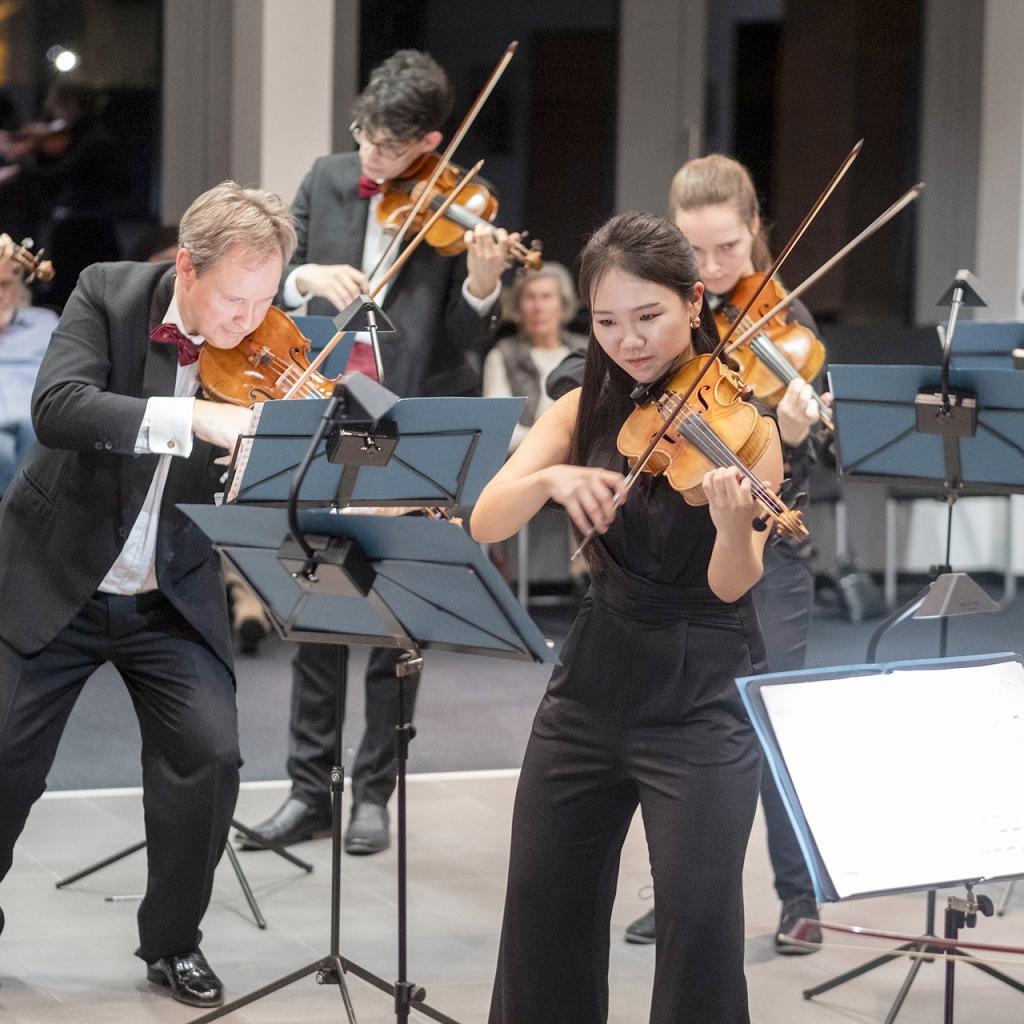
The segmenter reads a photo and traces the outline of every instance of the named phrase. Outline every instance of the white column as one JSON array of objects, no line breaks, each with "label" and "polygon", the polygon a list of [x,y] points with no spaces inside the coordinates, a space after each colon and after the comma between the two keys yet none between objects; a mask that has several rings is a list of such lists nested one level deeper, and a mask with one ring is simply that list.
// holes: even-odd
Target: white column
[{"label": "white column", "polygon": [[262,67],[259,122],[251,127],[259,133],[260,184],[290,202],[302,178],[316,157],[331,152],[334,84],[334,0],[270,0],[262,5]]},{"label": "white column", "polygon": [[665,215],[671,177],[686,160],[701,154],[704,93],[704,57],[707,0],[646,0],[642,3],[626,1],[620,5],[616,191],[617,210],[636,209]]},{"label": "white column", "polygon": [[1024,63],[1021,59],[1020,41],[1024,36],[1024,5],[1018,0],[987,0],[985,5],[977,241],[977,274],[983,285],[988,308],[978,311],[979,318],[1024,320],[1024,172]]}]

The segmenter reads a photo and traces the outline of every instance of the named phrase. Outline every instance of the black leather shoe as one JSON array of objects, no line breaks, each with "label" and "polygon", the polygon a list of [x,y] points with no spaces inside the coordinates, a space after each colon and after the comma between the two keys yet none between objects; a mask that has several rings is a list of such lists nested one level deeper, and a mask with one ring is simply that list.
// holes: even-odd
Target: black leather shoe
[{"label": "black leather shoe", "polygon": [[2,907],[0,907],[0,934],[2,934],[4,927],[5,923],[5,919]]},{"label": "black leather shoe", "polygon": [[789,898],[783,902],[779,925],[775,937],[775,948],[780,955],[806,955],[817,951],[816,946],[805,946],[805,942],[819,945],[823,942],[822,930],[815,925],[806,930],[798,941],[795,937],[798,921],[802,918],[818,921],[819,911],[813,896],[808,894]]},{"label": "black leather shoe", "polygon": [[652,944],[656,942],[655,927],[655,910],[653,906],[648,912],[627,926],[624,935],[625,941],[634,944]]},{"label": "black leather shoe", "polygon": [[224,1003],[222,983],[210,967],[200,950],[196,949],[189,953],[161,958],[148,966],[147,977],[150,982],[170,989],[170,993],[174,999],[188,1005],[198,1007],[216,1007]]},{"label": "black leather shoe", "polygon": [[[320,811],[310,807],[294,797],[289,797],[281,807],[269,818],[253,827],[252,831],[271,842],[284,846],[315,838],[321,838],[331,834],[331,817],[329,811]],[[266,848],[240,832],[235,836],[239,850],[260,850]]]},{"label": "black leather shoe", "polygon": [[386,850],[390,846],[389,817],[386,807],[370,803],[361,803],[353,807],[351,819],[344,838],[345,853],[357,855],[368,855]]},{"label": "black leather shoe", "polygon": [[264,625],[259,619],[250,617],[242,620],[237,627],[241,654],[254,655],[259,653],[260,645],[267,635],[267,631]]}]

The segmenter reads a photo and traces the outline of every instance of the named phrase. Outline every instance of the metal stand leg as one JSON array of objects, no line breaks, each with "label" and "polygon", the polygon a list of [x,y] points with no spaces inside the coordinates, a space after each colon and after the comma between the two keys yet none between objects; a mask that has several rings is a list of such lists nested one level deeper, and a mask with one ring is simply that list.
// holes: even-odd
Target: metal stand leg
[{"label": "metal stand leg", "polygon": [[996,911],[997,916],[1004,916],[1012,896],[1017,881],[1012,881],[1007,884],[1001,899]]},{"label": "metal stand leg", "polygon": [[394,986],[340,954],[340,923],[342,828],[342,800],[344,781],[344,769],[342,763],[342,726],[344,715],[340,686],[336,696],[335,766],[331,770],[332,847],[330,954],[188,1023],[208,1024],[310,975],[320,984],[338,985],[349,1024],[356,1024],[356,1016],[344,975],[350,973],[394,998],[396,1020],[407,1022],[410,1010],[414,1010],[442,1024],[459,1023],[427,1005],[424,990],[407,981],[406,919],[406,824],[405,765],[408,743],[414,733],[412,724],[405,721],[404,674],[418,670],[419,659],[411,657],[395,666],[399,691],[399,724],[397,728],[398,755],[398,809],[399,977]]},{"label": "metal stand leg", "polygon": [[[65,887],[114,863],[146,847],[147,842],[143,840],[56,882],[55,887],[59,889]],[[234,850],[228,842],[225,850],[258,927],[262,930],[266,928],[266,921],[261,912],[251,887]],[[247,827],[232,819],[231,826],[256,841],[307,872],[313,871],[313,865],[296,857],[282,847],[272,843],[268,843]]]}]

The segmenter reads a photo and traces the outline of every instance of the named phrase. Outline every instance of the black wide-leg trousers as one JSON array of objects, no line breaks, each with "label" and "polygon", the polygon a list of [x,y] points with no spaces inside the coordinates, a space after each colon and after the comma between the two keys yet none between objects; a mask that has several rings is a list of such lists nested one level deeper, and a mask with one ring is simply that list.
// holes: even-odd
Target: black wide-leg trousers
[{"label": "black wide-leg trousers", "polygon": [[714,618],[653,624],[615,613],[587,596],[537,715],[519,781],[514,812],[508,884],[497,973],[490,1014],[492,1024],[599,1024],[607,1019],[610,922],[622,843],[637,805],[642,811],[657,902],[656,966],[650,1020],[655,1024],[745,1024],[749,1020],[744,972],[742,868],[759,787],[760,753],[734,684],[734,677],[762,669],[760,640],[752,607],[709,609]]},{"label": "black wide-leg trousers", "polygon": [[41,794],[67,720],[86,679],[108,660],[120,673],[129,692],[140,725],[142,741],[143,796],[148,862],[148,885],[138,913],[140,944],[136,953],[147,962],[193,950],[200,941],[199,926],[210,900],[215,869],[225,845],[238,790],[240,761],[233,675],[163,596],[156,592],[135,597],[97,594],[44,650],[27,658],[0,641],[0,880],[11,867],[14,845],[36,800]]},{"label": "black wide-leg trousers", "polygon": [[[310,807],[330,813],[329,779],[334,760],[337,695],[341,689],[341,707],[345,707],[347,681],[348,649],[343,645],[300,643],[294,657],[287,770],[292,783],[292,795]],[[365,802],[385,806],[396,786],[397,772],[396,728],[399,724],[398,684],[394,668],[404,652],[394,648],[372,648],[365,678],[365,728],[352,771],[352,795],[354,804]],[[406,718],[412,720],[420,677],[416,672],[404,680],[404,698]]]}]

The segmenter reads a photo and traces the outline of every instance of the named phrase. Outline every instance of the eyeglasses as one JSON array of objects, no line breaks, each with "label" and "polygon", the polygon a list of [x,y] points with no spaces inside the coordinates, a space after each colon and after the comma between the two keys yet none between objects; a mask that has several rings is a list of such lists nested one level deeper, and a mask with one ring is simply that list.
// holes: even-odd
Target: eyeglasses
[{"label": "eyeglasses", "polygon": [[381,141],[370,139],[358,121],[353,121],[349,126],[350,133],[357,145],[365,145],[375,147],[386,158],[390,160],[396,160],[411,150],[416,143],[416,139],[412,142],[403,144],[397,140],[392,139]]}]

